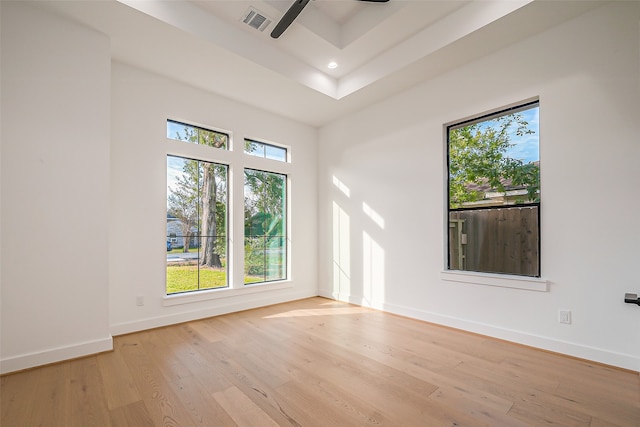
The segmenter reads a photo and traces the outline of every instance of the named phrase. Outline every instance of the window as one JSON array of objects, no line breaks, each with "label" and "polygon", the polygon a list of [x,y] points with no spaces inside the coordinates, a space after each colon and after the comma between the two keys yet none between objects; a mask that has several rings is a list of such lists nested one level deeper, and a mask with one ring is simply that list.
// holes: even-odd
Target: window
[{"label": "window", "polygon": [[[166,230],[167,252],[167,268],[166,293],[171,294],[224,287],[228,287],[227,251],[228,169],[226,165],[190,158],[167,155],[167,223]],[[167,120],[167,138],[223,149],[227,149],[229,135],[179,122]]]},{"label": "window", "polygon": [[447,126],[448,200],[448,269],[453,270],[540,277],[540,166],[538,121],[539,101],[533,101]]},{"label": "window", "polygon": [[187,124],[171,120],[167,120],[167,138],[183,141],[196,144],[205,145],[226,150],[228,143],[228,135],[222,133],[192,125]]},{"label": "window", "polygon": [[227,166],[218,164],[168,155],[167,160],[167,275],[166,290],[167,294],[224,287],[228,287],[227,276]]},{"label": "window", "polygon": [[[220,297],[231,292],[259,292],[262,287],[255,284],[268,284],[264,289],[287,286],[287,283],[270,283],[287,280],[288,267],[287,212],[288,148],[245,139],[243,152],[260,158],[233,155],[229,134],[173,120],[167,120],[166,137],[169,150],[167,154],[166,231],[166,298],[163,304],[169,305]],[[235,230],[241,231],[242,224],[233,225],[234,219],[244,222],[244,239],[229,234]],[[224,288],[229,292],[196,292]],[[243,190],[245,197],[231,197]]]},{"label": "window", "polygon": [[284,148],[272,145],[247,139],[245,139],[245,145],[244,152],[250,155],[285,162],[287,161],[287,152],[286,148]]},{"label": "window", "polygon": [[286,256],[287,252],[286,241],[286,207],[287,179],[286,175],[271,172],[249,169],[244,170],[244,186],[245,254],[244,258],[245,266],[245,284],[265,282],[286,279]]}]

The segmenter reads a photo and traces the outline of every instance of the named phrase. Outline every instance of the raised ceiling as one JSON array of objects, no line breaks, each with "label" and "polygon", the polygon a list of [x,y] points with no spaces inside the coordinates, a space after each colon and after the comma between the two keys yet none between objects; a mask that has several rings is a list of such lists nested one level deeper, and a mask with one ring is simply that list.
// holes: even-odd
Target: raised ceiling
[{"label": "raised ceiling", "polygon": [[[312,0],[280,38],[272,39],[269,33],[294,0],[149,0],[53,1],[42,2],[45,6],[108,35],[111,39],[112,59],[149,70],[203,89],[315,126],[321,126],[448,70],[596,7],[599,2],[583,1],[513,0],[444,0],[391,0],[386,3],[373,3],[354,0]],[[272,21],[262,32],[242,22],[249,10],[254,10]],[[334,60],[339,66],[332,70],[326,66]]]}]

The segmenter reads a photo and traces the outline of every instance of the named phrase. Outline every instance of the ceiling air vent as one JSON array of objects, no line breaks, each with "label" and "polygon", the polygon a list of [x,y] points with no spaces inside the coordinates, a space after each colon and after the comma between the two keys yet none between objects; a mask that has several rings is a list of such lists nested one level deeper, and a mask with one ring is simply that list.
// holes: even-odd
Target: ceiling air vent
[{"label": "ceiling air vent", "polygon": [[250,6],[241,19],[242,22],[248,25],[253,28],[262,32],[268,27],[273,20],[262,13],[262,12]]}]

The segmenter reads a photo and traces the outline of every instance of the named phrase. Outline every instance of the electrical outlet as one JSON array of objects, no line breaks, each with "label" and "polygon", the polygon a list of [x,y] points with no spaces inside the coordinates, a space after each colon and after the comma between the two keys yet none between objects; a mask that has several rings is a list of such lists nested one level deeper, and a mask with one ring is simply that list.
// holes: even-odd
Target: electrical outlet
[{"label": "electrical outlet", "polygon": [[136,299],[136,305],[139,306],[144,306],[144,296],[137,296]]},{"label": "electrical outlet", "polygon": [[566,324],[570,324],[572,323],[571,316],[571,311],[569,310],[559,310],[559,322],[562,323]]}]

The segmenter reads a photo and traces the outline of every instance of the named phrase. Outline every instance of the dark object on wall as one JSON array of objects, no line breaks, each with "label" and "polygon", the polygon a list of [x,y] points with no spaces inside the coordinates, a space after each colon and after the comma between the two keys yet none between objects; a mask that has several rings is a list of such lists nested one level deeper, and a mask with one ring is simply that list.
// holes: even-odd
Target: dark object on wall
[{"label": "dark object on wall", "polygon": [[625,293],[625,303],[638,304],[636,305],[640,306],[640,299],[637,294],[627,293]]}]

